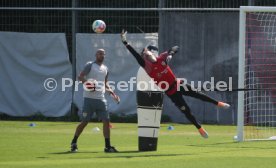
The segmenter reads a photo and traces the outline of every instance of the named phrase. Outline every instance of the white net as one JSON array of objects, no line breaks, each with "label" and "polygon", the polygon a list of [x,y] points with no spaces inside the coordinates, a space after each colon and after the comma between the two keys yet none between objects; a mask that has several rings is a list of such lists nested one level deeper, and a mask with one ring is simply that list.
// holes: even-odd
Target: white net
[{"label": "white net", "polygon": [[246,12],[245,30],[245,34],[244,77],[244,87],[249,90],[244,92],[243,100],[238,101],[244,101],[244,123],[243,136],[244,140],[260,140],[275,139],[276,133],[276,112],[275,110],[276,100],[276,33],[276,12]]}]

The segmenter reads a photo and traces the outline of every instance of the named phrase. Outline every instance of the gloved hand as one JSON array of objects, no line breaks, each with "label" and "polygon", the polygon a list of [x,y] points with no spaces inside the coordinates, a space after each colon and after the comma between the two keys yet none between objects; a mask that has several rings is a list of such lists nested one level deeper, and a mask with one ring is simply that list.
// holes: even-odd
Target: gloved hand
[{"label": "gloved hand", "polygon": [[169,55],[172,55],[178,52],[179,48],[178,46],[176,46],[172,47],[169,51]]},{"label": "gloved hand", "polygon": [[169,63],[172,58],[172,56],[170,55],[169,56],[168,55],[166,59],[167,65]]},{"label": "gloved hand", "polygon": [[124,31],[124,28],[121,33],[121,38],[122,42],[126,45],[127,44],[127,40],[126,37],[127,31]]}]

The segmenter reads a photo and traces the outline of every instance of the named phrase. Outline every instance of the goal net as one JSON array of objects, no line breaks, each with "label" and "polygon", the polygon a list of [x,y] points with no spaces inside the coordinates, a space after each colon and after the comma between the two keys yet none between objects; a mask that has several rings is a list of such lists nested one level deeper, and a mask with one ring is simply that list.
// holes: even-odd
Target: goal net
[{"label": "goal net", "polygon": [[239,53],[239,88],[245,88],[245,91],[239,92],[238,99],[238,141],[259,140],[276,140],[276,7],[240,7],[240,20]]}]

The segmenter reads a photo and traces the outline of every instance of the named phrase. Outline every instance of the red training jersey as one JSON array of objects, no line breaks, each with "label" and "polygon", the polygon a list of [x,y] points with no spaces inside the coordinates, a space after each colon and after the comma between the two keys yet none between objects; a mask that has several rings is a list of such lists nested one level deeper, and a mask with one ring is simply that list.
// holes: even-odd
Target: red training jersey
[{"label": "red training jersey", "polygon": [[[168,52],[164,52],[157,57],[157,62],[154,62],[154,63],[144,58],[145,64],[144,68],[147,73],[156,83],[158,87],[165,90],[165,91],[175,84],[176,78],[176,77],[169,66],[168,66],[166,61],[168,54]],[[173,94],[176,90],[173,88],[166,93],[169,95]]]}]

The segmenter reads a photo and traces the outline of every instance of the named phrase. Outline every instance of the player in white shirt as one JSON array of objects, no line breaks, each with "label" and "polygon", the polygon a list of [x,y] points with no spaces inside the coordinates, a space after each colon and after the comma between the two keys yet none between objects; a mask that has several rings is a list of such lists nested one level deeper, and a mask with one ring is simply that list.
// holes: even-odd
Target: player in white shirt
[{"label": "player in white shirt", "polygon": [[77,141],[79,137],[83,130],[87,125],[94,113],[96,113],[98,118],[103,121],[103,133],[105,140],[105,147],[104,152],[118,152],[110,143],[110,129],[109,124],[110,126],[109,114],[107,110],[107,105],[105,97],[105,91],[109,92],[115,101],[119,103],[120,99],[112,90],[107,83],[108,73],[108,69],[103,63],[105,56],[105,49],[98,49],[96,53],[96,60],[93,62],[87,62],[84,68],[79,75],[79,79],[84,85],[84,94],[83,92],[84,101],[82,113],[82,119],[81,123],[77,127],[73,139],[71,143],[71,152],[77,152],[78,148],[77,145]]}]

